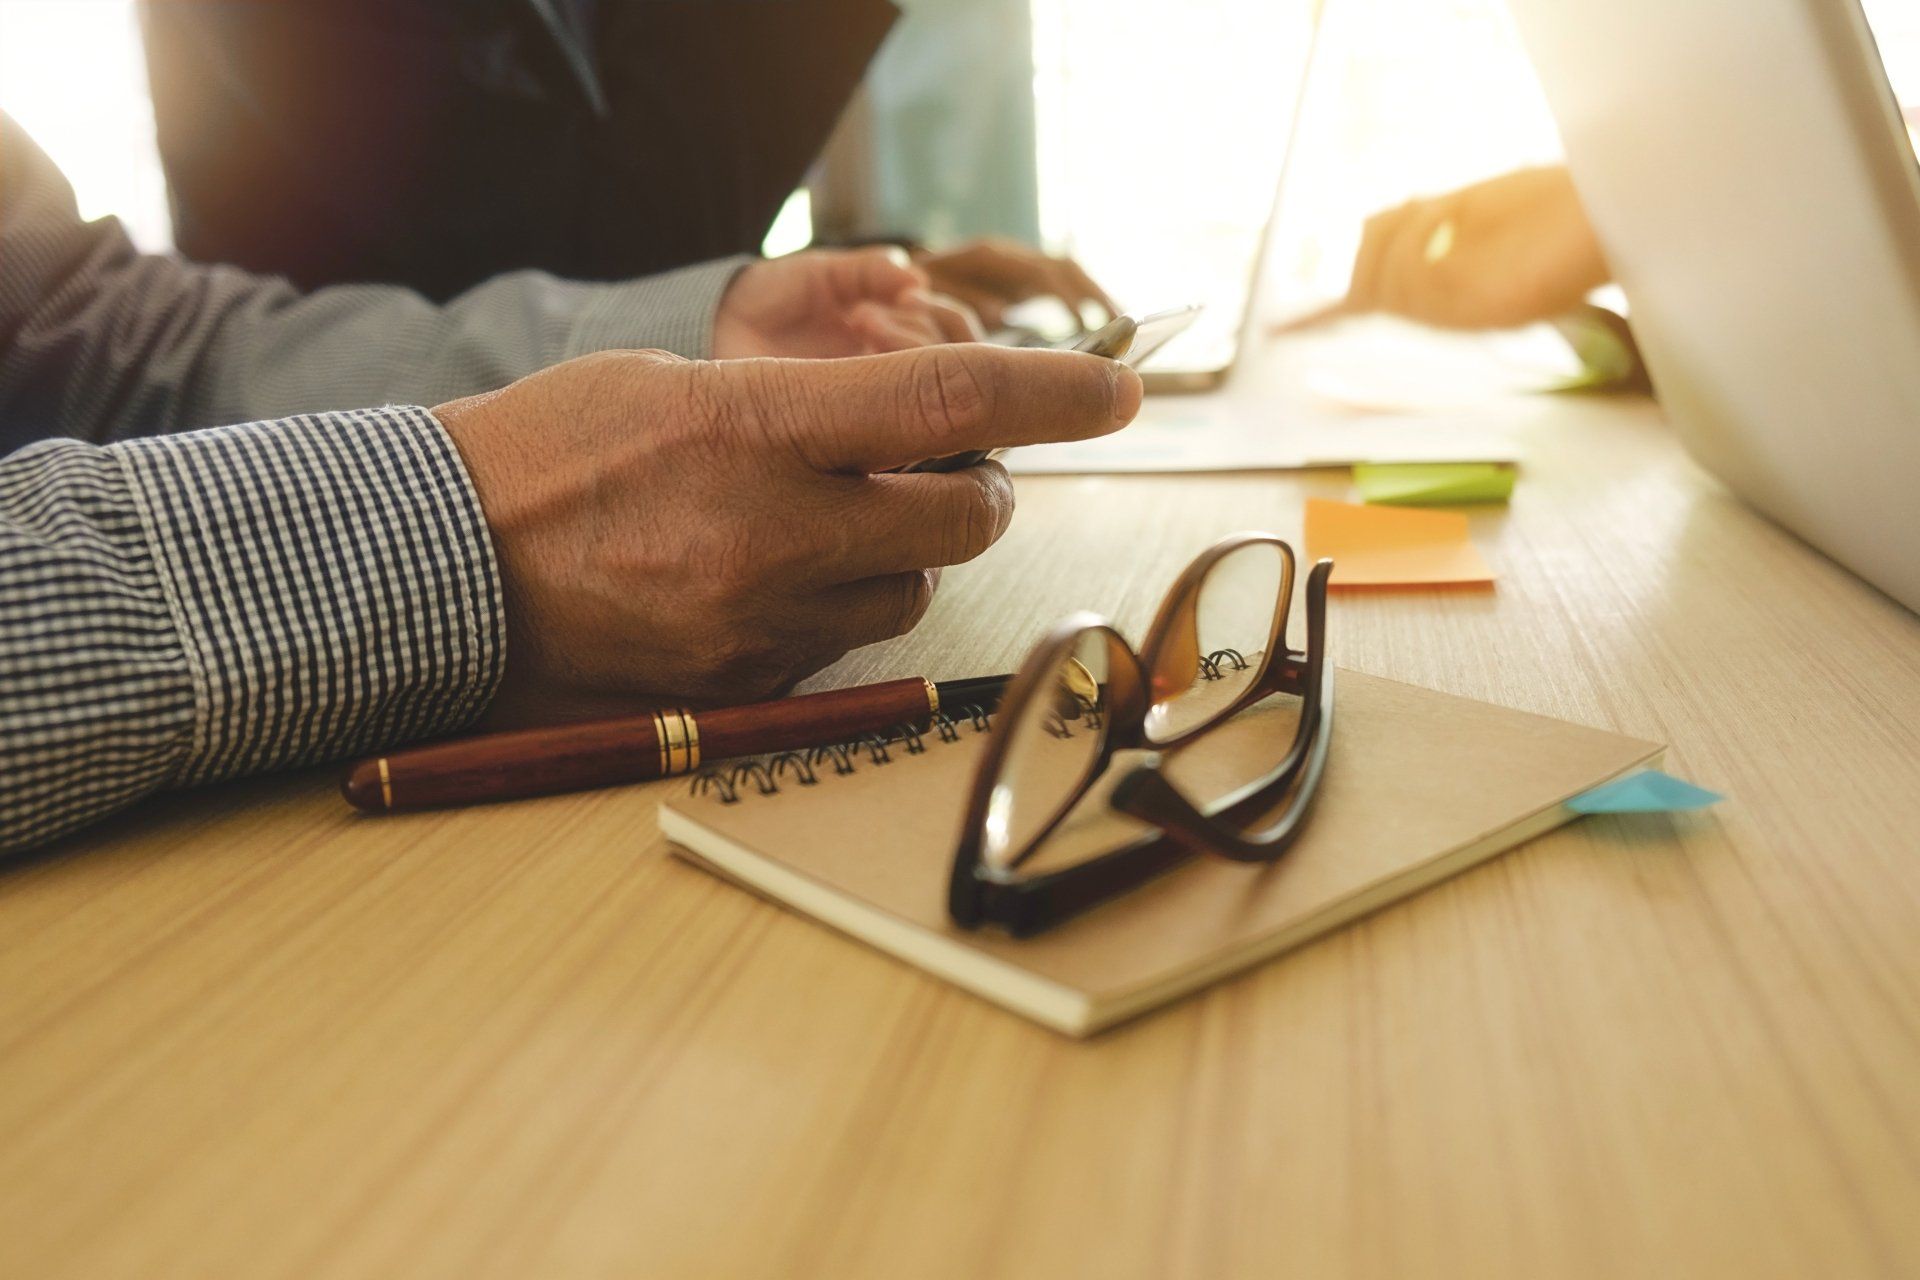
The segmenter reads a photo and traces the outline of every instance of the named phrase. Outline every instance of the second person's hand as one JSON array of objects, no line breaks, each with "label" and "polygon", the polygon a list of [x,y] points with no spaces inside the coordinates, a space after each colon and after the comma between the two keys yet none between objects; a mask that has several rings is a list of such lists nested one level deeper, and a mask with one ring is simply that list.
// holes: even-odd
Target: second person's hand
[{"label": "second person's hand", "polygon": [[1344,300],[1276,327],[1275,333],[1293,332],[1348,315],[1382,311],[1440,327],[1475,329],[1513,327],[1564,315],[1610,277],[1608,265],[1565,168],[1542,168],[1509,173],[1436,197],[1411,201],[1368,218]]},{"label": "second person's hand", "polygon": [[505,596],[508,638],[505,678],[488,718],[494,723],[534,723],[649,702],[737,703],[776,694],[854,648],[901,634],[915,625],[930,603],[938,569],[976,557],[1002,535],[1012,515],[1012,482],[996,462],[946,474],[891,474],[903,464],[962,451],[1100,436],[1127,424],[1140,406],[1141,383],[1119,363],[1076,353],[965,344],[853,359],[692,362],[656,352],[608,352],[559,365],[487,395],[442,405],[434,411],[461,451],[493,535]]},{"label": "second person's hand", "polygon": [[937,291],[968,306],[989,330],[1003,327],[1007,307],[1035,298],[1058,298],[1089,328],[1096,328],[1120,312],[1111,297],[1073,259],[1053,256],[1006,237],[988,237],[968,241],[945,251],[917,253],[916,261]]},{"label": "second person's hand", "polygon": [[910,264],[905,250],[879,246],[851,250],[813,249],[754,263],[739,272],[723,295],[714,323],[712,350],[717,360],[755,357],[830,358],[882,353],[934,344],[977,340],[984,335],[968,308],[931,290],[927,274]]}]

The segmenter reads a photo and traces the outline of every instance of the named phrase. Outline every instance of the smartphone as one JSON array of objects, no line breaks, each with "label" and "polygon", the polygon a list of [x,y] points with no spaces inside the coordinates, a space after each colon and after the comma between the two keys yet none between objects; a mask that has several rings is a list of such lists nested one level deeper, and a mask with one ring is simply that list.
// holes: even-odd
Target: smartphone
[{"label": "smartphone", "polygon": [[[1135,320],[1132,341],[1122,354],[1114,356],[1130,367],[1138,369],[1171,340],[1189,327],[1203,310],[1200,304],[1186,306],[1153,313]],[[1091,344],[1105,332],[1104,328],[1083,341]],[[1088,346],[1081,345],[1074,349],[1091,350]],[[1096,349],[1095,354],[1108,354]]]},{"label": "smartphone", "polygon": [[[1137,317],[1124,314],[1116,317],[1107,325],[1064,348],[1117,360],[1136,369],[1169,341],[1190,326],[1203,308],[1194,304]],[[927,460],[901,468],[907,472],[948,472],[962,469],[1001,455],[1005,448],[965,452]]]}]

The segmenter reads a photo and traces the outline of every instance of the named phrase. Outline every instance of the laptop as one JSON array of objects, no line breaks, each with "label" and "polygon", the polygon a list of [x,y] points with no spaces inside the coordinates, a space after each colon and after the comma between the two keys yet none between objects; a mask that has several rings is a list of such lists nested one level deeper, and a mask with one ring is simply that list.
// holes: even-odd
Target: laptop
[{"label": "laptop", "polygon": [[[1040,39],[1072,73],[1040,95],[1056,108],[1042,113],[1038,141],[1043,170],[1041,209],[1049,240],[1072,256],[1128,310],[1143,315],[1198,304],[1194,321],[1140,366],[1148,393],[1208,392],[1224,383],[1247,341],[1258,279],[1293,144],[1320,26],[1321,0],[1230,0],[1213,8],[1089,7],[1064,31],[1050,32],[1037,16]],[[1078,321],[1063,306],[1043,304],[1008,316],[1016,327],[991,339],[1021,345],[1072,345]]]},{"label": "laptop", "polygon": [[1560,127],[1572,173],[1630,304],[1631,322],[1668,415],[1692,456],[1752,506],[1912,610],[1920,611],[1920,170],[1858,0],[1611,0],[1591,5],[1555,0],[1509,0]]}]

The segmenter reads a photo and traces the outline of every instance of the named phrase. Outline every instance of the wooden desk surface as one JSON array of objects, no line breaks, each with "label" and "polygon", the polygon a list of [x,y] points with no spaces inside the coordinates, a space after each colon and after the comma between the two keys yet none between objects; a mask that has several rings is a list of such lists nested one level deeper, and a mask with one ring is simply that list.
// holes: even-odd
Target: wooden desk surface
[{"label": "wooden desk surface", "polygon": [[[1530,463],[1509,509],[1473,517],[1502,581],[1492,594],[1393,593],[1339,598],[1333,615],[1341,661],[1358,668],[1672,743],[1670,768],[1732,797],[1704,817],[1590,819],[1170,1010],[1085,1043],[1071,1043],[707,877],[665,855],[648,787],[439,816],[356,820],[319,772],[166,798],[0,877],[0,1273],[22,1276],[886,1276],[1888,1276],[1920,1274],[1920,622],[1753,516],[1687,463],[1650,407],[1565,404],[1527,429]],[[1218,533],[1255,525],[1298,536],[1302,496],[1344,494],[1345,473],[1022,481],[1015,530],[988,558],[953,573],[916,636],[843,663],[835,680],[1003,669],[1068,605],[1100,608],[1137,630],[1178,565]]]}]

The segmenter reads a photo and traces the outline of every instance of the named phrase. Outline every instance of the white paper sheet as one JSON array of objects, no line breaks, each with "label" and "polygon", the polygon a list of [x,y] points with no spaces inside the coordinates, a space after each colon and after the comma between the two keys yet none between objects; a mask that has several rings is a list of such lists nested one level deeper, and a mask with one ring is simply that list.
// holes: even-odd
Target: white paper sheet
[{"label": "white paper sheet", "polygon": [[1514,425],[1538,413],[1542,403],[1532,390],[1562,380],[1578,369],[1577,360],[1549,330],[1492,335],[1442,335],[1397,321],[1366,318],[1272,343],[1257,333],[1225,388],[1208,394],[1150,396],[1132,426],[1100,440],[1019,448],[1002,458],[1010,471],[1023,474],[1075,474],[1289,469],[1371,462],[1519,462]]}]

